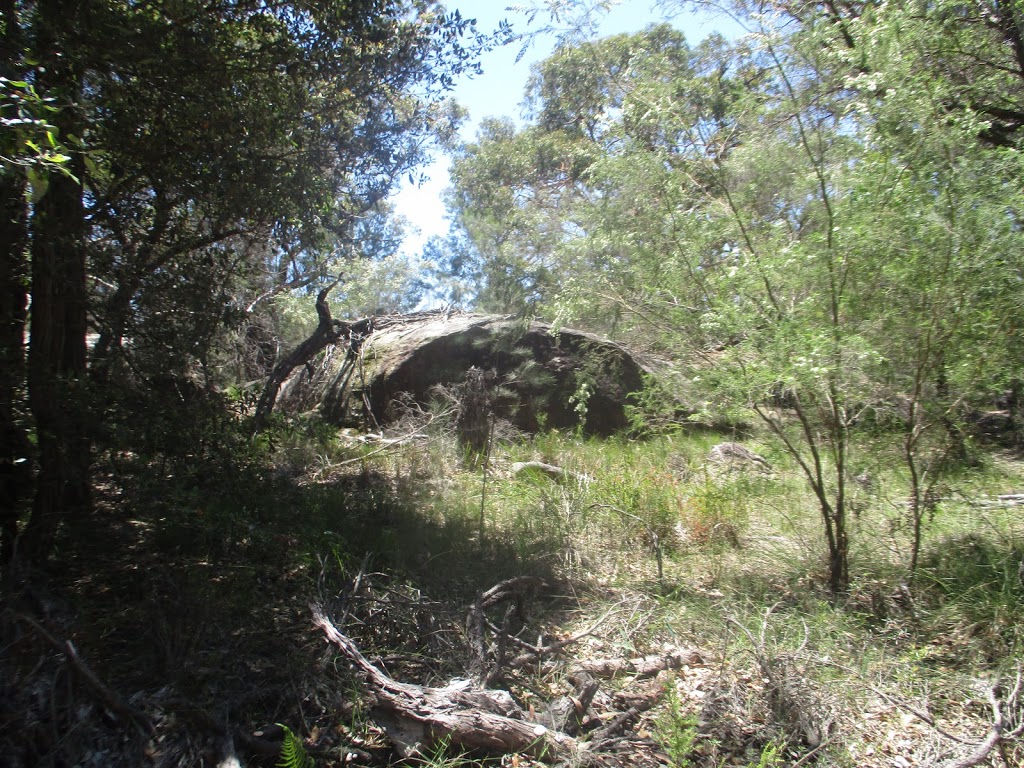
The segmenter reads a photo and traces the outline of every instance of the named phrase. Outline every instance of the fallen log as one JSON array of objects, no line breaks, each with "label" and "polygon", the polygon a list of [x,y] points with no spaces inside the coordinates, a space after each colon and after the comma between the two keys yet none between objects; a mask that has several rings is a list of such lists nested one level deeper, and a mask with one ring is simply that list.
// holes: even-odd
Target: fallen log
[{"label": "fallen log", "polygon": [[311,605],[314,623],[368,681],[374,702],[370,715],[386,732],[400,755],[404,758],[421,755],[436,744],[446,743],[455,748],[473,752],[506,753],[523,753],[548,762],[563,760],[579,749],[576,741],[570,736],[529,720],[526,714],[504,690],[473,690],[469,681],[459,681],[442,688],[415,685],[396,681],[370,663],[351,640],[337,629],[319,606]]},{"label": "fallen log", "polygon": [[594,676],[610,678],[620,674],[628,674],[640,679],[652,677],[665,670],[672,669],[679,669],[685,666],[695,666],[704,664],[705,660],[698,651],[692,649],[672,648],[664,653],[631,659],[596,659],[579,662],[575,667]]}]

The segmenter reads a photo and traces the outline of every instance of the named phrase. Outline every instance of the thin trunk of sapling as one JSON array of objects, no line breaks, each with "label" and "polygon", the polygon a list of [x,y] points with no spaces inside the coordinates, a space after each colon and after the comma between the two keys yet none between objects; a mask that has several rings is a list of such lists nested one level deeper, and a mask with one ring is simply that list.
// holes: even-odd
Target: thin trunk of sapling
[{"label": "thin trunk of sapling", "polygon": [[482,477],[481,500],[479,522],[479,538],[480,546],[483,546],[485,534],[485,520],[486,498],[489,463],[493,443],[494,425],[495,421],[493,411],[490,415],[490,422],[483,460],[482,471]]}]

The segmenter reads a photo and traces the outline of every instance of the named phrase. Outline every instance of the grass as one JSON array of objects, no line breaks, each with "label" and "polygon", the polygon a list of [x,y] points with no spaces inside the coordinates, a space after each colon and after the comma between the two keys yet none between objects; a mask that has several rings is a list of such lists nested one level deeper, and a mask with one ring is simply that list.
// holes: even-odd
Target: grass
[{"label": "grass", "polygon": [[[1017,460],[1001,455],[947,480],[946,495],[928,521],[921,568],[911,588],[907,586],[908,527],[903,522],[905,480],[898,465],[879,460],[872,489],[857,489],[851,523],[853,584],[849,595],[837,605],[828,594],[819,517],[803,481],[782,456],[750,443],[771,458],[774,472],[713,473],[702,463],[714,436],[597,441],[552,434],[499,447],[495,452],[496,474],[487,506],[489,529],[569,576],[635,598],[644,620],[606,631],[608,646],[643,651],[667,641],[709,647],[722,659],[719,712],[677,701],[658,717],[673,764],[689,764],[681,745],[693,722],[701,722],[701,736],[720,745],[697,755],[700,764],[773,765],[815,752],[820,765],[869,765],[881,751],[891,727],[909,728],[916,737],[901,740],[895,755],[948,754],[953,745],[908,712],[919,707],[941,714],[979,739],[987,730],[986,712],[976,704],[978,682],[1015,668],[1024,652],[1024,613],[1019,572],[1024,540],[1015,509],[977,506],[979,498],[1024,488],[1024,470]],[[501,470],[513,462],[533,459],[553,463],[585,478],[559,485],[546,478],[518,478]],[[762,724],[770,739],[743,737],[726,726],[734,718]],[[818,713],[818,724],[807,725],[809,713]]]},{"label": "grass", "polygon": [[[132,525],[86,532],[61,544],[71,556],[64,579],[78,591],[78,608],[93,626],[80,644],[102,670],[120,669],[127,691],[166,683],[211,705],[252,695],[250,677],[284,697],[284,711],[308,713],[289,722],[298,734],[337,728],[338,713],[348,713],[349,735],[363,745],[381,741],[351,693],[360,687],[345,669],[330,667],[303,610],[311,598],[334,605],[363,649],[389,661],[401,679],[430,683],[465,673],[464,613],[479,592],[508,577],[532,574],[558,585],[559,597],[532,605],[535,621],[561,637],[609,616],[592,637],[567,653],[605,657],[643,655],[674,645],[701,649],[708,663],[661,682],[673,692],[641,722],[673,765],[766,767],[813,760],[817,766],[878,766],[950,756],[956,747],[938,728],[978,740],[988,731],[990,714],[979,686],[1014,670],[1024,655],[1024,591],[1019,570],[1024,550],[1024,522],[1016,509],[977,503],[1024,487],[1024,462],[1002,453],[947,478],[942,498],[929,518],[919,574],[908,585],[905,480],[900,466],[878,442],[861,450],[874,481],[853,491],[851,591],[840,602],[829,596],[820,515],[796,468],[757,433],[743,442],[770,460],[772,471],[725,471],[707,464],[708,450],[725,438],[708,432],[634,439],[591,440],[556,432],[505,439],[494,446],[487,476],[465,465],[453,436],[436,420],[422,438],[385,448],[301,425],[277,433],[274,451],[221,488],[180,482],[142,461],[128,471],[123,500],[112,499],[110,521],[129,519]],[[556,674],[538,671],[536,678],[511,680],[514,694],[527,701],[555,694]],[[511,471],[515,461],[554,463],[570,473],[563,481]],[[99,548],[121,540],[120,561],[88,562],[90,536]],[[438,752],[421,764],[469,765],[469,757]],[[256,709],[236,716],[280,721]],[[930,712],[931,725],[911,714]]]}]

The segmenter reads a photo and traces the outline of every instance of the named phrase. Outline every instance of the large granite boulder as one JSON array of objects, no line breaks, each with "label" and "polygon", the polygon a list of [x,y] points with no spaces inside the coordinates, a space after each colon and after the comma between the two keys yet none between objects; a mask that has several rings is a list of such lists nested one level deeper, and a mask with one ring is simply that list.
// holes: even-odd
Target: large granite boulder
[{"label": "large granite boulder", "polygon": [[426,404],[437,395],[439,385],[457,393],[472,369],[474,381],[481,381],[481,370],[492,391],[495,410],[524,430],[582,427],[591,434],[609,435],[627,426],[626,397],[643,387],[644,366],[623,347],[585,332],[562,328],[556,332],[550,325],[501,316],[437,312],[381,318],[364,339],[357,339],[346,346],[332,346],[314,362],[295,371],[284,386],[279,402],[281,408],[293,412],[317,409],[326,420],[340,426],[374,427],[387,424],[402,415],[402,403]]}]

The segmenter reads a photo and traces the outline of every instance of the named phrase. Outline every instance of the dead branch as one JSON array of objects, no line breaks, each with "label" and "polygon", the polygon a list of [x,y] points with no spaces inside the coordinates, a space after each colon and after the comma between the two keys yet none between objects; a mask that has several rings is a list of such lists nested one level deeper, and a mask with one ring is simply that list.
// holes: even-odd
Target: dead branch
[{"label": "dead branch", "polygon": [[530,663],[538,661],[545,655],[550,655],[594,633],[617,608],[613,608],[607,612],[592,625],[588,628],[569,637],[548,645],[528,646],[527,652],[519,655],[510,662],[510,666],[517,668]]},{"label": "dead branch", "polygon": [[1024,505],[1024,494],[1007,494],[1003,495],[998,495],[994,500],[990,497],[983,497],[974,499],[970,499],[966,502],[972,506],[988,508],[998,508],[1015,507]]},{"label": "dead branch", "polygon": [[992,750],[1004,743],[1020,737],[1024,732],[1024,718],[1021,711],[1022,672],[1020,667],[1018,667],[1014,686],[1004,699],[1000,700],[1001,683],[999,680],[988,689],[987,694],[993,718],[990,733],[979,743],[971,754],[948,763],[942,768],[972,768],[985,762]]},{"label": "dead branch", "polygon": [[630,659],[597,659],[580,662],[575,668],[596,676],[610,678],[622,674],[634,675],[638,680],[652,677],[665,670],[672,669],[679,669],[685,666],[698,666],[706,663],[704,657],[695,649],[673,648],[665,653]]},{"label": "dead branch", "polygon": [[137,727],[145,734],[151,736],[155,731],[155,726],[146,714],[130,706],[114,691],[101,680],[81,658],[71,640],[63,642],[59,640],[40,624],[29,616],[19,615],[17,618],[29,625],[41,639],[63,655],[71,667],[82,680],[100,703],[107,709]]},{"label": "dead branch", "polygon": [[599,689],[598,683],[588,674],[584,672],[577,672],[569,677],[574,686],[574,695],[563,696],[550,705],[545,713],[538,715],[539,719],[554,730],[561,731],[574,736],[578,735],[584,723],[588,711]]},{"label": "dead branch", "polygon": [[277,397],[284,382],[295,368],[304,365],[323,349],[344,339],[349,341],[348,355],[357,355],[363,341],[374,329],[374,318],[367,318],[351,323],[347,323],[333,319],[326,300],[329,293],[339,282],[341,278],[319,291],[316,301],[318,324],[313,333],[284,358],[276,364],[269,377],[257,406],[253,421],[253,432],[259,432],[264,427],[275,406]]},{"label": "dead branch", "polygon": [[397,438],[384,438],[382,434],[376,441],[381,443],[381,447],[356,457],[338,462],[332,466],[342,466],[362,462],[372,457],[385,452],[392,448],[403,445],[409,442],[426,438],[423,430],[431,425],[436,420],[450,415],[448,410],[432,415],[426,423],[418,426],[415,430]]},{"label": "dead branch", "polygon": [[520,602],[525,589],[542,589],[550,586],[546,581],[540,578],[528,576],[521,576],[508,579],[497,584],[482,594],[481,599],[482,607],[486,609],[509,599],[514,599],[517,603],[517,607],[521,608]]},{"label": "dead branch", "polygon": [[[505,654],[507,646],[510,642],[522,650],[538,653],[538,649],[509,632],[508,627],[513,616],[525,625],[526,619],[524,604],[527,591],[550,587],[544,579],[528,576],[509,578],[499,583],[480,595],[471,607],[465,623],[471,659],[469,666],[475,678],[482,681],[486,687],[491,687],[500,679],[505,662]],[[497,626],[487,618],[485,611],[510,600],[511,604],[506,611],[502,627]],[[495,634],[497,648],[494,667],[487,672],[487,646],[485,638],[485,628]]]},{"label": "dead branch", "polygon": [[528,722],[526,715],[505,691],[473,690],[467,681],[459,681],[444,688],[421,686],[396,681],[372,665],[361,653],[353,642],[338,630],[317,605],[311,605],[314,623],[367,680],[375,703],[372,709],[373,718],[384,728],[400,755],[406,757],[421,754],[424,749],[442,742],[463,750],[505,753],[525,753],[549,762],[564,758],[577,748],[575,739],[563,733],[553,731],[541,724]]},{"label": "dead branch", "polygon": [[631,722],[635,721],[640,715],[642,710],[636,707],[632,707],[618,715],[605,726],[593,733],[592,742],[597,750],[602,749],[610,739],[621,734]]}]

